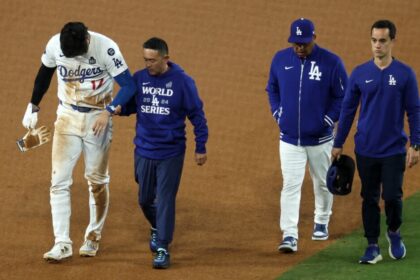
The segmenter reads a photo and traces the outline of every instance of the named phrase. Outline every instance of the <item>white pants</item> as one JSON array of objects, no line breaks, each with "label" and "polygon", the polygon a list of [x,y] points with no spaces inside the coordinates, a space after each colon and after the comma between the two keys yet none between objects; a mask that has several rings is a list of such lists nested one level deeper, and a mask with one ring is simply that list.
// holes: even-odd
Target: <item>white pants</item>
[{"label": "white pants", "polygon": [[59,105],[57,112],[57,119],[55,123],[55,129],[52,148],[52,175],[50,193],[50,200],[54,232],[55,238],[55,242],[63,242],[72,243],[69,235],[70,227],[71,206],[70,189],[73,182],[72,177],[73,170],[82,152],[84,156],[85,171],[84,175],[88,182],[89,191],[90,221],[85,233],[85,239],[96,240],[100,239],[108,209],[109,199],[109,190],[108,186],[110,179],[108,173],[108,158],[112,135],[112,120],[110,120],[107,129],[98,137],[93,134],[92,127],[94,123],[101,111],[97,110],[86,113],[82,113],[66,107]]},{"label": "white pants", "polygon": [[333,196],[328,190],[326,186],[326,177],[327,171],[331,163],[331,152],[333,143],[332,141],[316,146],[297,146],[281,141],[279,145],[281,166],[283,181],[283,186],[280,197],[280,207],[281,211],[280,218],[280,228],[283,232],[283,237],[290,236],[298,239],[298,228],[301,194],[302,185],[305,173],[307,160],[309,163],[309,167],[310,173],[313,183],[315,202],[314,222],[328,225],[332,210]]}]

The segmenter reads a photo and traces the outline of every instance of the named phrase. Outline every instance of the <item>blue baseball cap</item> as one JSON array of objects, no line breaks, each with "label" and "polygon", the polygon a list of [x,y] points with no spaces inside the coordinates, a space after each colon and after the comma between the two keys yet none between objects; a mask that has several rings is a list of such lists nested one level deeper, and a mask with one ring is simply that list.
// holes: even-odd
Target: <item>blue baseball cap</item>
[{"label": "blue baseball cap", "polygon": [[352,185],[355,171],[355,163],[353,159],[349,156],[342,154],[339,160],[334,160],[331,165],[327,172],[326,183],[327,183],[327,187],[330,192],[335,195],[346,195],[350,193],[352,189]]},{"label": "blue baseball cap", "polygon": [[313,22],[309,20],[304,18],[301,18],[296,20],[291,24],[290,31],[290,35],[288,39],[289,44],[290,43],[309,43],[314,40],[313,39],[313,35],[315,35],[315,28]]}]

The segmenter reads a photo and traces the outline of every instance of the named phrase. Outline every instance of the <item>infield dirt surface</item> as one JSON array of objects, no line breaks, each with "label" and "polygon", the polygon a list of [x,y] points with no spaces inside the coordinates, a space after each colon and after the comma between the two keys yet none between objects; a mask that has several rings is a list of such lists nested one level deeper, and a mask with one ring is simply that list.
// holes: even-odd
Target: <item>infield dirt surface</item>
[{"label": "infield dirt surface", "polygon": [[[0,81],[2,90],[0,151],[2,155],[0,209],[0,279],[272,279],[299,262],[361,225],[359,183],[357,175],[351,195],[335,198],[330,230],[330,241],[311,241],[313,222],[313,192],[309,173],[305,178],[301,203],[299,251],[295,254],[284,255],[276,252],[281,236],[279,229],[279,195],[282,183],[278,152],[278,130],[270,112],[265,89],[272,57],[276,51],[286,47],[290,23],[302,16],[312,19],[316,26],[318,44],[341,56],[349,73],[358,64],[370,59],[370,25],[378,19],[387,18],[395,22],[398,28],[394,56],[412,66],[420,74],[420,1],[345,1],[195,1],[191,0],[169,1],[105,1],[1,0],[0,23],[3,38],[0,47],[0,60],[3,66]],[[44,262],[42,256],[53,244],[49,196],[51,164],[51,143],[26,153],[20,153],[14,141],[25,134],[21,121],[32,92],[34,79],[40,64],[40,57],[48,40],[68,21],[83,21],[90,29],[111,37],[119,44],[132,73],[144,67],[140,44],[152,36],[163,37],[168,43],[172,60],[180,65],[195,79],[204,103],[209,127],[208,162],[200,168],[194,164],[193,136],[188,125],[188,148],[177,204],[175,239],[171,247],[172,267],[165,271],[156,271],[151,268],[152,256],[148,247],[149,227],[137,204],[137,188],[133,176],[133,140],[135,118],[114,117],[114,132],[110,163],[111,185],[110,209],[97,258],[82,258],[77,255],[88,220],[88,188],[83,176],[83,159],[79,160],[73,176],[71,237],[73,241],[74,258],[61,264],[53,265]],[[53,128],[57,103],[55,75],[49,90],[42,101],[38,124]],[[404,188],[406,197],[419,190],[419,165],[406,173]],[[345,146],[345,153],[353,155],[353,130]]]}]

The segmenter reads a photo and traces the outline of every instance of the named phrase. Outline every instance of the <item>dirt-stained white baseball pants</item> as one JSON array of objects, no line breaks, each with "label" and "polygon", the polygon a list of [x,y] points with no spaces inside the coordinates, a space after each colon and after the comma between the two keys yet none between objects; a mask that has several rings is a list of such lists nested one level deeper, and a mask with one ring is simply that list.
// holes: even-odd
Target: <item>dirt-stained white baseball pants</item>
[{"label": "dirt-stained white baseball pants", "polygon": [[69,235],[71,210],[71,195],[70,197],[71,186],[73,182],[72,177],[73,170],[82,152],[83,153],[85,169],[84,175],[88,182],[89,190],[90,221],[85,233],[85,239],[96,240],[100,239],[108,209],[109,201],[109,190],[108,186],[110,179],[108,172],[108,160],[109,152],[112,136],[112,119],[110,119],[108,127],[99,137],[94,135],[92,127],[101,110],[94,110],[87,113],[82,113],[77,111],[66,105],[59,105],[57,112],[57,119],[55,123],[55,130],[53,139],[52,158],[52,176],[50,192],[50,200],[53,226],[55,238],[55,242],[63,242],[72,243]]},{"label": "dirt-stained white baseball pants", "polygon": [[307,161],[309,164],[310,176],[312,177],[315,202],[314,222],[328,225],[330,217],[332,213],[333,196],[328,190],[326,186],[326,175],[331,162],[331,152],[333,143],[332,141],[316,146],[298,146],[287,143],[281,140],[279,146],[283,185],[280,197],[280,228],[283,232],[283,237],[290,236],[298,239],[298,227],[300,206],[302,185],[305,173]]}]

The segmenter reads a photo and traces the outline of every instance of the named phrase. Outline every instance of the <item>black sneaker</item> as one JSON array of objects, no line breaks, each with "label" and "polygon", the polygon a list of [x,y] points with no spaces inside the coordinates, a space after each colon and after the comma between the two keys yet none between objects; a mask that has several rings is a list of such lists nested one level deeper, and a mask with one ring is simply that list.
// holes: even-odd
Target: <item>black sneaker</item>
[{"label": "black sneaker", "polygon": [[158,269],[165,269],[169,267],[170,265],[170,257],[169,253],[166,249],[162,248],[158,248],[157,251],[157,253],[154,258],[153,263],[153,268]]}]

